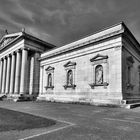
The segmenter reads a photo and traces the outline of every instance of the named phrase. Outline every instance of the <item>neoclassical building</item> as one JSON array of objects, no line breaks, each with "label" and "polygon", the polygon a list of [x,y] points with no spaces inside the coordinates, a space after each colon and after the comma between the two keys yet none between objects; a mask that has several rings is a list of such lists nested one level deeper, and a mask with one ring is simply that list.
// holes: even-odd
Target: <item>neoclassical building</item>
[{"label": "neoclassical building", "polygon": [[112,104],[119,105],[128,104],[140,101],[140,44],[135,38],[123,22],[118,24],[110,27],[100,31],[92,35],[79,40],[61,47],[58,47],[42,53],[39,59],[40,63],[40,86],[38,99],[43,100],[59,102],[81,102],[93,104]]},{"label": "neoclassical building", "polygon": [[55,102],[79,102],[93,104],[109,104],[122,105],[129,104],[140,101],[140,45],[125,24],[121,22],[108,28],[102,30],[92,35],[61,47],[55,47],[55,46],[26,33],[24,30],[22,32],[11,34],[7,34],[0,40],[0,94],[9,97],[20,99],[20,97],[37,97],[38,100],[43,100]]},{"label": "neoclassical building", "polygon": [[4,35],[0,41],[0,91],[1,95],[7,95],[7,97],[31,96],[37,96],[39,92],[39,84],[40,64],[38,60],[40,56],[40,54],[54,47],[56,47],[35,37],[28,34],[23,30],[22,32]]}]

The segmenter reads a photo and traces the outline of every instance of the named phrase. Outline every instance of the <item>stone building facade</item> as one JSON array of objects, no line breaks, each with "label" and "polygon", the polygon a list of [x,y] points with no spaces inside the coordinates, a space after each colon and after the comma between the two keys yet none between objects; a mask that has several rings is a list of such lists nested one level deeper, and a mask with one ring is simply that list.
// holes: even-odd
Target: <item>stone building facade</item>
[{"label": "stone building facade", "polygon": [[124,23],[119,23],[94,34],[74,42],[61,47],[55,47],[55,46],[26,33],[24,30],[22,32],[10,34],[6,34],[0,41],[0,95],[20,99],[20,97],[37,97],[38,100],[43,100],[59,102],[78,102],[94,104],[109,104],[122,105],[129,104],[140,101],[140,45]]},{"label": "stone building facade", "polygon": [[54,47],[54,46],[39,39],[28,34],[23,31],[22,32],[10,34],[7,34],[1,39],[0,44],[0,91],[1,95],[6,95],[9,97],[18,97],[22,95],[23,96],[37,96],[39,92],[39,80],[40,68],[39,70],[40,64],[37,58],[39,58],[41,53]]},{"label": "stone building facade", "polygon": [[38,100],[43,100],[61,102],[81,102],[93,104],[126,104],[140,101],[140,45],[129,30],[124,23],[121,23],[105,29],[90,36],[77,41],[70,44],[47,51],[41,54],[40,61],[40,84]]}]

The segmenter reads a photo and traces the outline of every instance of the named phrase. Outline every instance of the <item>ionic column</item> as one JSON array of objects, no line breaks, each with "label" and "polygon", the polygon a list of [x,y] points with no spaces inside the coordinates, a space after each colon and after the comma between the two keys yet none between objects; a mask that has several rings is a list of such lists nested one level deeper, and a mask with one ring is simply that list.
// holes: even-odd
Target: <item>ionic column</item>
[{"label": "ionic column", "polygon": [[7,66],[6,79],[6,87],[5,92],[6,94],[9,93],[9,87],[10,81],[10,77],[11,63],[11,55],[8,55],[7,60]]},{"label": "ionic column", "polygon": [[15,77],[15,52],[13,52],[12,54],[12,58],[11,62],[12,60],[11,65],[11,69],[10,82],[10,94],[13,94],[14,93],[14,89]]},{"label": "ionic column", "polygon": [[0,62],[0,92],[1,94],[2,86],[2,81],[3,69],[3,59],[1,59]]},{"label": "ionic column", "polygon": [[3,66],[4,64],[3,69],[2,82],[2,93],[4,94],[5,93],[5,89],[6,79],[6,73],[7,61],[5,56],[4,61],[4,62]]},{"label": "ionic column", "polygon": [[15,94],[19,94],[20,85],[20,81],[21,67],[21,54],[19,49],[16,53],[16,66],[15,79],[15,83],[14,92]]},{"label": "ionic column", "polygon": [[26,80],[27,78],[27,69],[26,69],[28,62],[27,64],[28,59],[27,61],[28,57],[28,53],[27,49],[24,48],[22,51],[22,58],[21,71],[21,75],[20,88],[20,94],[26,94],[27,87],[27,83],[26,85],[27,82]]}]

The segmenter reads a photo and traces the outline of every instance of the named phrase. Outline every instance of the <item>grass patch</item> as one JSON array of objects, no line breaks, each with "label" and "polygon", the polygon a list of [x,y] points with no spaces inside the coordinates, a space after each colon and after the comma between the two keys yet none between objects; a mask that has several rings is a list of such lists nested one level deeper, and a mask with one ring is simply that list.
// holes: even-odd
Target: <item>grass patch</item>
[{"label": "grass patch", "polygon": [[0,108],[0,132],[2,131],[19,130],[30,129],[37,128],[48,127],[53,125],[57,123],[53,120],[40,117],[24,113],[19,112],[6,109]]}]

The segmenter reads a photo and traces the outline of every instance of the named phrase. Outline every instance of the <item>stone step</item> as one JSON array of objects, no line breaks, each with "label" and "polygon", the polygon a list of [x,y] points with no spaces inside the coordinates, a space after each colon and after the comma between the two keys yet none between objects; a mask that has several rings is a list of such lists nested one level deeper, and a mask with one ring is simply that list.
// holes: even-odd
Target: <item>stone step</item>
[{"label": "stone step", "polygon": [[8,100],[15,101],[15,102],[28,101],[32,101],[36,100],[36,97],[35,97],[31,95],[24,95],[17,94],[13,95],[5,95],[1,96],[3,95],[0,96],[0,100],[6,100],[4,101]]},{"label": "stone step", "polygon": [[121,106],[128,109],[134,109],[132,108],[140,107],[140,102],[139,103],[135,103],[123,105]]}]

